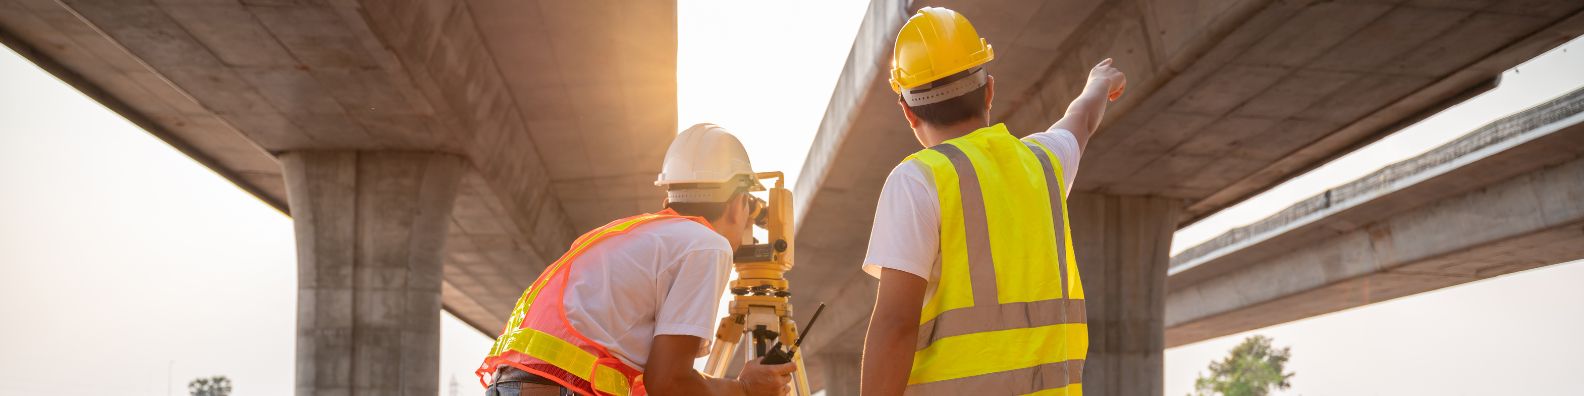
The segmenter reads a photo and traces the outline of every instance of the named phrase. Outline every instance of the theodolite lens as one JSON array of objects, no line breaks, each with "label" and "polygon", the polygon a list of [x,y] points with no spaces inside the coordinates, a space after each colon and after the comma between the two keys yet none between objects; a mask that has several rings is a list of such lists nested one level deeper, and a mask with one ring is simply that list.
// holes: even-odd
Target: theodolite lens
[{"label": "theodolite lens", "polygon": [[753,220],[754,225],[763,228],[767,228],[767,220],[769,212],[767,202],[755,196],[749,195],[750,199],[749,206],[750,216]]}]

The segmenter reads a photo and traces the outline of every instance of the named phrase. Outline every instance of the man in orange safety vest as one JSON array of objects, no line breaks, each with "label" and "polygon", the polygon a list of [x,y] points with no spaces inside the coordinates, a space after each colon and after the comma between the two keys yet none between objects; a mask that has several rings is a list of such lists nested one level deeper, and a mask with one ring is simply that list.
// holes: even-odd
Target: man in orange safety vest
[{"label": "man in orange safety vest", "polygon": [[667,189],[665,210],[616,220],[583,235],[525,291],[508,318],[508,323],[477,371],[488,396],[547,395],[783,395],[788,391],[793,364],[769,365],[749,362],[736,380],[705,377],[692,367],[695,358],[708,351],[706,340],[712,340],[718,306],[729,279],[733,252],[751,233],[749,191],[762,190],[752,170],[745,149],[732,134],[713,124],[698,124],[680,133],[670,147],[656,184]]}]

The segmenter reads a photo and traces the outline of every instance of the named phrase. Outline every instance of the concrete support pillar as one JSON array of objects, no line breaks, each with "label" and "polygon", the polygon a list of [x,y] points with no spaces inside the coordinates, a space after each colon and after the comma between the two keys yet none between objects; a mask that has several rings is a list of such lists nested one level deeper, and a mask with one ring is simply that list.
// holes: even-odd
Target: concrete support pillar
[{"label": "concrete support pillar", "polygon": [[439,327],[442,253],[451,211],[466,161],[455,155],[417,152],[307,151],[281,154],[296,236],[299,279],[296,355],[296,395],[438,395]]},{"label": "concrete support pillar", "polygon": [[1075,194],[1068,199],[1071,224],[1086,299],[1090,347],[1083,380],[1084,393],[1091,395],[1163,395],[1164,307],[1170,244],[1181,206],[1180,200],[1154,197],[1084,194]]}]

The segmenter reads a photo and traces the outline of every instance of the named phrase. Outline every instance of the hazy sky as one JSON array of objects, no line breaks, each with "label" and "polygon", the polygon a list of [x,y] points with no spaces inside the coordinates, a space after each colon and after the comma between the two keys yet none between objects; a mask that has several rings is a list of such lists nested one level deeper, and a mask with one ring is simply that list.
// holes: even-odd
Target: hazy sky
[{"label": "hazy sky", "polygon": [[[0,51],[0,219],[0,355],[0,395],[165,395],[171,382],[177,395],[193,377],[224,373],[234,380],[237,396],[292,393],[296,268],[290,219],[7,50]],[[1584,263],[1573,262],[1259,330],[1294,349],[1294,394],[1584,394],[1584,293]],[[812,1],[797,5],[685,0],[679,3],[679,123],[716,122],[741,135],[759,170],[785,170],[794,182],[863,13],[865,1]],[[1178,233],[1176,249],[1262,217],[1288,204],[1454,138],[1494,118],[1580,86],[1584,81],[1581,48],[1507,74],[1500,89],[1375,145]],[[479,393],[471,373],[494,334],[482,335],[446,314],[442,316],[442,396],[454,377],[463,396]],[[1237,335],[1168,350],[1166,360],[1167,395],[1185,394],[1196,372],[1242,338]],[[793,21],[817,21],[821,29],[794,29],[745,17],[771,15]],[[84,370],[94,362],[113,362],[118,368]],[[768,85],[778,90],[775,103],[761,94]]]},{"label": "hazy sky", "polygon": [[[119,384],[117,394],[166,395],[168,369],[172,369],[179,387],[199,375],[226,374],[234,380],[238,395],[277,395],[291,392],[295,279],[291,220],[5,49],[0,56],[0,172],[0,296],[0,334],[0,395],[87,395],[104,393],[103,383]],[[118,367],[87,372],[84,367],[107,363]],[[73,386],[91,378],[96,387]]]},{"label": "hazy sky", "polygon": [[[849,52],[868,2],[847,0],[800,1],[794,6],[778,3],[721,0],[701,1],[679,1],[678,130],[703,122],[719,124],[740,138],[750,153],[756,171],[784,171],[787,175],[789,187],[793,188]],[[810,30],[799,26],[818,26]]]}]

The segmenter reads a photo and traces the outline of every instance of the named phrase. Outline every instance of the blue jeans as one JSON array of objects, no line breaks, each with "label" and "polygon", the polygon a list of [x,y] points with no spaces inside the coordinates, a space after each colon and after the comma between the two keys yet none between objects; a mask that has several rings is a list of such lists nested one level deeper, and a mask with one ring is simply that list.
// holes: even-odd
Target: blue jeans
[{"label": "blue jeans", "polygon": [[553,385],[545,385],[541,384],[507,380],[509,381],[500,381],[490,386],[485,392],[484,396],[575,396],[574,393],[559,386]]}]

